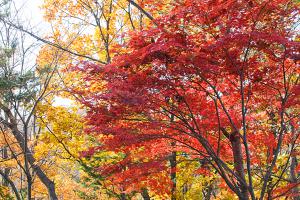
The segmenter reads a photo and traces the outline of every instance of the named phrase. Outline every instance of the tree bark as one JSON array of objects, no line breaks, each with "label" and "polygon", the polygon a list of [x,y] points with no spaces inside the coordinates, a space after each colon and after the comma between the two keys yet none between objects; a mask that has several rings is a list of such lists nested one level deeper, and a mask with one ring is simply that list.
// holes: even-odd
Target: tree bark
[{"label": "tree bark", "polygon": [[242,150],[240,137],[239,137],[238,133],[232,133],[230,137],[230,141],[232,145],[233,154],[234,160],[234,166],[235,170],[239,176],[244,182],[245,183],[239,182],[239,184],[242,195],[240,199],[242,200],[246,200],[249,199],[247,185],[244,184],[246,183],[245,176],[243,162],[243,155]]},{"label": "tree bark", "polygon": [[[176,167],[177,163],[176,158],[176,151],[173,151],[171,154],[169,159],[171,171],[170,169],[170,176],[172,184],[171,189],[171,200],[176,200]],[[172,146],[175,146],[175,142],[174,145],[172,142]]]},{"label": "tree bark", "polygon": [[[291,161],[290,172],[291,182],[297,184],[298,180],[297,181],[297,176],[295,170],[298,163],[297,159],[294,155],[291,157]],[[292,189],[292,191],[295,196],[292,198],[295,200],[300,200],[300,194],[299,187],[298,185],[296,186]]]},{"label": "tree bark", "polygon": [[[28,147],[26,147],[27,159],[33,170],[37,175],[41,181],[46,187],[47,188],[50,199],[51,200],[58,200],[55,190],[55,186],[53,181],[50,180],[44,172],[39,166],[35,164],[35,160],[33,155],[31,151],[30,151]],[[24,142],[25,142],[21,132],[17,129],[16,128],[12,128],[12,132],[18,142],[20,146],[24,146]]]},{"label": "tree bark", "polygon": [[32,194],[32,180],[30,175],[30,173],[28,177],[27,175],[27,199],[30,200],[31,200]]},{"label": "tree bark", "polygon": [[[2,158],[5,160],[6,159],[8,159],[8,151],[6,146],[4,147],[3,148],[3,154]],[[6,167],[5,166],[4,171],[5,176],[9,177],[7,176],[9,176],[10,169]],[[3,186],[8,186],[9,184],[7,179],[3,178]]]},{"label": "tree bark", "polygon": [[147,189],[144,188],[144,190],[143,188],[141,194],[144,200],[150,200],[150,197]]},{"label": "tree bark", "polygon": [[50,199],[51,200],[58,200],[55,190],[55,186],[53,181],[50,180],[44,172],[39,166],[35,164],[35,160],[33,155],[29,148],[25,145],[25,140],[23,134],[18,128],[17,124],[11,112],[7,109],[2,106],[2,109],[7,113],[9,120],[10,118],[10,122],[9,122],[1,117],[0,118],[2,122],[2,124],[11,130],[14,136],[17,141],[19,146],[23,149],[23,147],[25,148],[27,155],[28,162],[33,170],[41,181],[46,187],[47,188]]},{"label": "tree bark", "polygon": [[17,200],[21,200],[21,198],[17,189],[15,185],[11,179],[3,172],[0,170],[0,174],[3,178],[8,183],[12,189],[15,195]]},{"label": "tree bark", "polygon": [[121,194],[121,200],[126,200],[126,195],[123,191]]},{"label": "tree bark", "polygon": [[229,134],[224,128],[221,128],[221,129],[224,134],[229,140],[231,142],[233,155],[234,161],[234,168],[236,172],[240,179],[239,183],[238,181],[239,188],[241,192],[241,196],[238,198],[241,200],[247,200],[249,199],[249,195],[245,177],[244,169],[243,154],[242,150],[241,139],[238,132],[236,131],[233,132]]}]

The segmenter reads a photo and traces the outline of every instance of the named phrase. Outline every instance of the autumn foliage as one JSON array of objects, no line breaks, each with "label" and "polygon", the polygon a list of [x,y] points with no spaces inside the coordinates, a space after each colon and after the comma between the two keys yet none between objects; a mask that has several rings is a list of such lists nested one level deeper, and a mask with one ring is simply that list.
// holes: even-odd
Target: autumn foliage
[{"label": "autumn foliage", "polygon": [[[22,21],[21,12],[16,8],[13,0],[0,0],[0,194],[0,199],[46,199],[95,200],[99,199],[140,200],[159,200],[234,199],[247,200],[300,199],[300,159],[299,130],[300,98],[299,71],[300,46],[299,23],[300,17],[299,0],[78,0],[44,0],[41,6],[49,31],[43,36],[32,27],[27,27]],[[43,43],[37,54],[36,46]],[[29,44],[25,36],[30,36]]]},{"label": "autumn foliage", "polygon": [[83,153],[84,156],[91,156],[99,151],[112,151],[120,153],[123,158],[97,170],[103,175],[110,179],[112,184],[122,184],[125,193],[146,188],[167,195],[171,194],[172,183],[168,173],[176,171],[169,160],[173,152],[181,157],[199,164],[194,174],[210,176],[217,174],[217,186],[236,195],[240,199],[271,199],[286,196],[294,197],[298,195],[299,180],[293,176],[299,172],[294,161],[299,154],[299,87],[299,46],[296,23],[299,17],[299,7],[295,1],[280,0],[270,1],[230,1],[214,0],[206,1],[187,0],[171,2],[172,10],[155,20],[153,27],[132,33],[129,41],[121,47],[126,52],[114,57],[112,64],[100,65],[85,62],[78,64],[74,68],[84,74],[86,83],[83,87],[91,87],[101,83],[101,90],[86,91],[77,88],[75,92],[83,96],[82,102],[88,109],[86,118],[88,125],[85,133],[98,136],[100,144]]}]

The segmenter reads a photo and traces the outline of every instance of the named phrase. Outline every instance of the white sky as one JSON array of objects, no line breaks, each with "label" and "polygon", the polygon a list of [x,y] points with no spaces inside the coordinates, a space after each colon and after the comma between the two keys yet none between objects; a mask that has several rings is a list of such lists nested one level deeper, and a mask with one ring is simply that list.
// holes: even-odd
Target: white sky
[{"label": "white sky", "polygon": [[[47,32],[47,31],[51,30],[49,24],[43,20],[43,12],[40,8],[43,2],[43,0],[13,0],[17,9],[20,9],[19,18],[25,25],[29,25],[29,27],[33,28],[35,34],[36,32],[38,36],[39,36],[43,37]],[[67,107],[72,105],[73,101],[72,100],[60,97],[56,97],[54,101],[54,106],[63,106]],[[37,48],[35,54],[36,55],[38,54],[39,48]]]},{"label": "white sky", "polygon": [[[50,30],[49,27],[49,23],[45,22],[43,18],[43,12],[40,8],[43,2],[43,0],[12,0],[13,3],[18,13],[17,17],[16,22],[18,21],[25,29],[34,33],[38,36],[42,37]],[[36,39],[32,38],[29,36],[26,37],[26,41],[30,46],[32,43],[36,43]],[[35,48],[34,52],[32,52],[36,55],[38,54],[39,48]],[[33,61],[36,58],[32,58]]]},{"label": "white sky", "polygon": [[13,0],[16,6],[16,8],[21,10],[20,16],[22,16],[22,20],[30,22],[30,24],[34,26],[43,24],[43,16],[42,11],[40,8],[43,2],[43,0]]}]

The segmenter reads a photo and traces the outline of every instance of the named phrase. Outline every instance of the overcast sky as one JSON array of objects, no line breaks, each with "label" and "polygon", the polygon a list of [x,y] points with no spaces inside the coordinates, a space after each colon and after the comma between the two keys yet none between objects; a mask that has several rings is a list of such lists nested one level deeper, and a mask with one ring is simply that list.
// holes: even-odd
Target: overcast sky
[{"label": "overcast sky", "polygon": [[41,10],[40,7],[42,4],[43,0],[12,0],[14,1],[17,8],[18,9],[22,10],[21,11],[20,15],[22,16],[22,20],[30,21],[30,24],[35,26],[41,23],[43,23],[43,15]]},{"label": "overcast sky", "polygon": [[[17,18],[19,19],[12,19],[16,22],[18,21],[24,28],[36,34],[41,37],[45,36],[46,33],[49,26],[43,19],[43,14],[41,8],[40,10],[41,3],[42,5],[43,0],[12,0],[14,6],[11,6],[16,8],[14,9],[12,8],[12,12],[14,13],[16,9],[18,13]],[[39,50],[39,46],[34,47],[36,48],[31,49],[30,59],[26,59],[34,65],[35,63],[36,55],[38,54]],[[37,45],[36,40],[28,35],[25,40],[25,46],[31,46],[33,43]]]},{"label": "overcast sky", "polygon": [[[39,36],[43,37],[47,32],[47,29],[49,32],[50,26],[43,19],[43,13],[40,8],[41,4],[42,6],[43,0],[13,0],[17,9],[20,9],[19,17],[23,23],[31,25],[28,27],[32,27],[35,33]],[[67,107],[72,105],[73,103],[74,102],[68,99],[59,97],[55,97],[54,105],[59,106],[65,106]],[[34,53],[36,56],[38,53],[39,48],[36,48],[36,49]],[[36,58],[32,58],[33,61]]]}]

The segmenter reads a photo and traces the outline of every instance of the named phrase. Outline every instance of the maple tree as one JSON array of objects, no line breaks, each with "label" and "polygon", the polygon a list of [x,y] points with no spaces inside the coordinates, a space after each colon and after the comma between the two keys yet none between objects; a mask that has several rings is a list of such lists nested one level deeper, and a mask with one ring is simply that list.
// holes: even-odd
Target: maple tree
[{"label": "maple tree", "polygon": [[[118,43],[126,38],[118,36],[122,33],[126,33],[130,29],[134,30],[141,29],[149,24],[149,19],[143,15],[148,13],[142,8],[145,4],[138,4],[132,1],[118,1],[117,3],[113,1],[79,1],[75,2],[67,1],[44,1],[43,8],[45,12],[45,17],[55,28],[54,32],[47,39],[65,49],[57,50],[56,46],[46,46],[40,51],[39,62],[46,66],[50,57],[54,58],[58,60],[58,71],[59,77],[50,83],[50,89],[55,97],[60,96],[65,98],[77,100],[80,96],[74,98],[74,94],[72,94],[72,89],[82,88],[83,84],[79,73],[69,73],[59,69],[65,69],[69,65],[74,63],[74,60],[92,60],[101,63],[109,63],[111,58],[116,53],[111,49],[114,44]],[[151,12],[157,4],[161,9],[167,2],[156,1],[152,6],[146,8]],[[98,162],[97,159],[91,158],[89,164],[94,165],[103,165],[103,162]],[[99,160],[106,160],[106,157],[119,157],[117,156],[107,156],[104,152]],[[101,87],[101,83],[91,88],[93,90],[99,90]],[[158,12],[157,9],[154,14],[156,16]],[[82,29],[88,28],[88,32]],[[114,154],[108,151],[107,154]],[[97,175],[95,179],[100,179]],[[147,190],[143,190],[145,195]],[[59,53],[59,58],[56,57]],[[122,188],[119,192],[121,193]]]},{"label": "maple tree", "polygon": [[[1,168],[0,173],[3,185],[1,185],[1,196],[5,199],[11,199],[11,195],[18,199],[30,199],[40,196],[35,192],[38,184],[42,188],[45,195],[51,199],[57,199],[54,182],[46,172],[44,164],[46,157],[41,159],[37,159],[34,149],[40,133],[40,128],[37,124],[36,108],[40,101],[47,95],[46,91],[53,74],[51,67],[45,70],[39,70],[34,61],[33,49],[35,49],[37,44],[31,40],[23,33],[10,23],[13,21],[18,24],[22,23],[18,17],[19,11],[14,6],[13,1],[0,1],[0,34],[1,38],[0,45],[0,118],[1,148]],[[4,196],[3,187],[5,188],[8,195]],[[14,193],[10,195],[10,190]]]},{"label": "maple tree", "polygon": [[[36,67],[25,71],[11,67],[19,47],[10,41],[1,46],[0,115],[1,120],[0,145],[3,154],[0,161],[2,182],[0,196],[7,199],[48,198],[46,186],[52,199],[173,199],[279,199],[284,198],[299,199],[299,58],[299,0],[238,0],[209,0],[205,1],[189,0],[172,1],[150,0],[126,0],[116,1],[80,0],[76,1],[58,0],[44,0],[43,8],[46,19],[54,30],[44,38],[1,15],[0,19],[4,26],[19,30],[45,43],[37,57]],[[61,99],[69,105],[57,105]],[[29,58],[24,53],[22,58]]]},{"label": "maple tree", "polygon": [[[112,50],[112,46],[125,40],[125,36],[129,30],[138,30],[148,26],[150,22],[147,16],[148,12],[143,9],[148,4],[147,10],[152,11],[155,16],[159,15],[158,7],[162,10],[166,10],[168,1],[161,1],[137,2],[125,0],[119,1],[106,0],[102,1],[96,0],[81,0],[77,1],[57,0],[45,0],[42,7],[44,12],[45,19],[54,27],[53,33],[49,35],[52,42],[57,45],[63,48],[62,50],[74,60],[92,60],[99,63],[109,63],[114,54]],[[68,59],[69,63],[71,59]]]},{"label": "maple tree", "polygon": [[[219,186],[232,192],[240,199],[262,199],[266,196],[270,199],[285,196],[298,196],[297,160],[299,136],[299,125],[297,121],[299,114],[299,46],[296,23],[299,12],[298,2],[285,0],[267,1],[201,1],[187,0],[172,2],[172,11],[155,20],[156,26],[139,32],[132,33],[130,41],[124,45],[125,52],[114,59],[112,64],[104,66],[81,62],[76,68],[86,73],[84,88],[88,88],[101,83],[101,90],[84,92],[78,89],[77,93],[84,96],[82,103],[89,108],[87,115],[89,134],[101,135],[101,145],[88,150],[85,155],[93,155],[96,151],[109,150],[121,152],[125,155],[124,159],[104,169],[98,169],[105,174],[117,174],[117,183],[124,182],[139,183],[139,188],[143,182],[161,191],[162,187],[148,179],[144,179],[145,175],[160,173],[166,166],[166,159],[172,151],[186,153],[188,157],[200,160],[202,173],[217,173],[221,179]],[[162,177],[154,179],[158,182],[163,182]],[[139,154],[131,155],[138,150]]]}]

